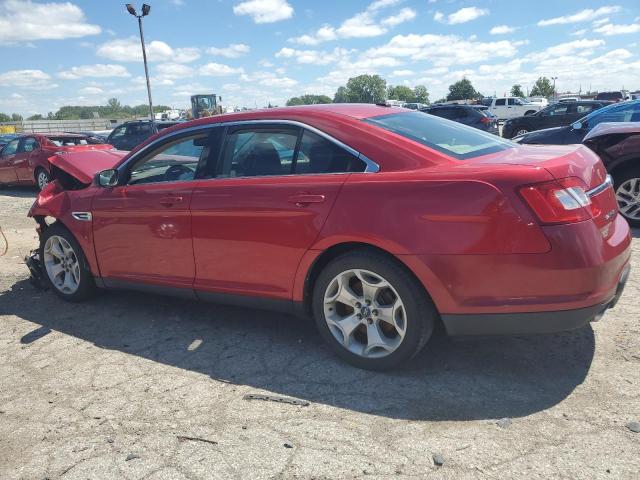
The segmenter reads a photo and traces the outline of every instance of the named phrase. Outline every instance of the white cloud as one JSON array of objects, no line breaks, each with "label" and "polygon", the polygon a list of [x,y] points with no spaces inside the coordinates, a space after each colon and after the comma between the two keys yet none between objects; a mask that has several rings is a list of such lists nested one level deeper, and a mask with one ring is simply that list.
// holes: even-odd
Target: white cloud
[{"label": "white cloud", "polygon": [[294,59],[299,63],[304,64],[327,65],[337,62],[348,56],[351,52],[348,50],[340,48],[335,48],[332,52],[313,50],[300,50],[284,47],[274,55],[278,58]]},{"label": "white cloud", "polygon": [[69,2],[61,3],[34,3],[30,0],[6,0],[0,4],[0,39],[1,43],[53,39],[77,38],[89,35],[100,34],[101,28],[97,25],[86,23],[85,15],[79,7]]},{"label": "white cloud", "polygon": [[81,89],[77,92],[83,95],[97,95],[102,94],[105,92],[101,88],[92,86],[88,87],[81,88]]},{"label": "white cloud", "polygon": [[266,78],[260,81],[259,83],[264,86],[282,88],[290,88],[298,84],[296,80],[286,77],[275,77],[273,78]]},{"label": "white cloud", "polygon": [[611,23],[600,26],[593,31],[609,36],[623,34],[628,34],[633,33],[640,32],[640,23],[630,24],[609,24]]},{"label": "white cloud", "polygon": [[245,55],[250,52],[250,47],[245,44],[231,44],[226,47],[218,48],[220,47],[212,47],[207,50],[207,54],[222,56],[228,58],[238,58]]},{"label": "white cloud", "polygon": [[126,68],[122,65],[108,64],[96,64],[92,65],[75,66],[68,70],[57,73],[59,78],[70,80],[77,79],[84,77],[129,77],[130,75]]},{"label": "white cloud", "polygon": [[542,20],[537,23],[538,26],[544,26],[577,23],[591,21],[597,18],[614,13],[618,12],[622,9],[618,6],[607,6],[596,9],[585,9],[574,14]]},{"label": "white cloud", "polygon": [[173,80],[181,78],[188,78],[194,75],[194,69],[186,65],[178,63],[165,63],[159,64],[156,68],[157,76],[160,81],[169,80]]},{"label": "white cloud", "polygon": [[380,23],[386,26],[395,26],[410,20],[414,19],[417,15],[415,11],[410,8],[402,8],[397,14],[384,18]]},{"label": "white cloud", "polygon": [[297,44],[313,46],[323,42],[334,40],[341,38],[366,38],[378,36],[387,33],[388,29],[415,18],[416,12],[409,8],[403,8],[396,13],[379,20],[380,13],[383,9],[397,4],[401,0],[377,0],[370,4],[366,9],[343,21],[338,28],[326,24],[319,28],[316,32],[288,39],[289,41]]},{"label": "white cloud", "polygon": [[507,25],[498,25],[500,26],[495,26],[491,29],[489,33],[492,35],[496,35],[507,34],[515,32],[518,28],[519,27],[511,27]]},{"label": "white cloud", "polygon": [[17,87],[26,89],[41,90],[46,90],[55,88],[59,85],[51,82],[51,76],[48,74],[40,70],[35,69],[33,70],[18,70],[8,71],[0,74],[0,85]]},{"label": "white cloud", "polygon": [[447,23],[451,25],[466,23],[474,20],[480,17],[485,16],[489,14],[489,9],[482,9],[475,7],[465,7],[447,16]]},{"label": "white cloud", "polygon": [[242,68],[237,68],[231,67],[227,65],[216,63],[211,62],[204,65],[200,67],[198,71],[200,75],[209,76],[225,76],[244,73]]},{"label": "white cloud", "polygon": [[411,70],[406,69],[404,70],[396,70],[392,72],[390,76],[393,77],[402,77],[411,76],[415,75],[415,72]]},{"label": "white cloud", "polygon": [[[138,62],[142,60],[141,46],[138,38],[132,36],[126,39],[118,39],[107,42],[99,46],[96,52],[98,56],[121,62]],[[163,41],[154,40],[146,44],[147,60],[152,61],[187,63],[197,60],[200,56],[200,51],[196,48],[173,48]]]},{"label": "white cloud", "polygon": [[234,14],[239,15],[249,15],[256,24],[271,23],[291,18],[294,14],[294,10],[286,0],[249,0],[239,3],[233,7]]},{"label": "white cloud", "polygon": [[271,62],[265,59],[263,59],[258,62],[258,64],[262,67],[267,68],[271,68],[275,65]]},{"label": "white cloud", "polygon": [[556,45],[548,48],[541,52],[537,52],[529,55],[525,58],[535,61],[541,61],[572,55],[590,55],[594,48],[604,46],[605,42],[602,40],[597,40],[581,39]]},{"label": "white cloud", "polygon": [[433,18],[435,22],[444,23],[445,21],[445,17],[443,13],[439,11],[436,11]]},{"label": "white cloud", "polygon": [[480,42],[472,40],[466,40],[454,35],[415,34],[399,35],[394,37],[385,45],[370,49],[365,53],[365,57],[372,59],[378,57],[404,57],[414,60],[429,60],[436,66],[445,66],[459,64],[470,64],[485,61],[491,58],[501,57],[506,58],[513,57],[517,52],[517,47],[520,43],[506,40],[491,42]]},{"label": "white cloud", "polygon": [[610,23],[610,21],[609,17],[604,17],[606,18],[603,18],[596,20],[593,21],[592,24],[594,27],[602,25],[608,23]]},{"label": "white cloud", "polygon": [[587,33],[587,29],[581,29],[571,33],[570,35],[573,36],[582,36],[586,34]]}]

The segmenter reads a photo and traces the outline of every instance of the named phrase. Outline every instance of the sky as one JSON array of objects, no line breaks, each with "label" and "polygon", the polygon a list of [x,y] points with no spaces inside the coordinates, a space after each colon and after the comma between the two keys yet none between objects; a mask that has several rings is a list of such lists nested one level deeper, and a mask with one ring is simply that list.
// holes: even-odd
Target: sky
[{"label": "sky", "polygon": [[[217,93],[225,105],[247,107],[284,104],[288,98],[306,93],[332,95],[348,78],[364,73],[381,75],[390,85],[425,85],[433,101],[445,96],[450,84],[466,76],[483,95],[503,95],[516,83],[526,92],[539,76],[556,77],[557,91],[640,89],[640,0],[580,1],[569,0],[539,1],[357,0],[147,0],[152,7],[144,25],[154,103],[186,108],[193,93]],[[130,106],[147,102],[137,20],[126,12],[122,0],[0,0],[0,112],[27,114],[54,112],[63,105],[103,105],[111,96]]]}]

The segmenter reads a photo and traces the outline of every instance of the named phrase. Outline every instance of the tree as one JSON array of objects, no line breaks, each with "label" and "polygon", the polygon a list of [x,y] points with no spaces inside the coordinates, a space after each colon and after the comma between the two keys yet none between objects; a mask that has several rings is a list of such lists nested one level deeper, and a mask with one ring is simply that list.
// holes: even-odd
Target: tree
[{"label": "tree", "polygon": [[349,102],[349,98],[347,92],[347,90],[345,86],[340,86],[337,90],[334,96],[333,102],[336,103],[347,103]]},{"label": "tree", "polygon": [[414,91],[410,88],[406,86],[398,85],[400,86],[389,86],[387,93],[387,98],[407,102],[415,102],[415,96]]},{"label": "tree", "polygon": [[332,103],[331,98],[325,95],[306,94],[299,97],[293,97],[289,99],[286,103],[287,106],[303,105],[324,104]]},{"label": "tree", "polygon": [[23,119],[22,115],[15,113],[14,112],[11,116],[11,120],[15,122],[18,122],[23,120]]},{"label": "tree", "polygon": [[550,80],[546,77],[541,77],[536,80],[530,93],[531,96],[542,96],[548,98],[552,97],[554,94],[554,89],[553,85]]},{"label": "tree", "polygon": [[43,115],[39,114],[35,114],[27,118],[27,120],[42,120],[44,119]]},{"label": "tree", "polygon": [[475,99],[481,96],[473,87],[471,83],[468,79],[464,78],[463,79],[449,86],[449,92],[447,95],[447,100],[451,101],[454,100],[458,100]]},{"label": "tree", "polygon": [[522,90],[521,85],[517,84],[513,85],[510,92],[512,97],[523,97],[525,96],[523,91]]},{"label": "tree", "polygon": [[8,115],[4,113],[0,113],[0,122],[7,122],[11,121],[11,117]]},{"label": "tree", "polygon": [[414,94],[415,102],[420,103],[425,103],[425,104],[429,103],[429,94],[427,88],[423,85],[417,85],[414,89]]},{"label": "tree", "polygon": [[110,107],[115,110],[118,110],[122,108],[120,103],[118,99],[116,98],[109,98],[107,102],[107,106]]},{"label": "tree", "polygon": [[384,102],[386,95],[386,81],[378,75],[370,75],[365,74],[355,77],[349,78],[346,85],[346,94],[350,102],[359,103],[375,103]]}]

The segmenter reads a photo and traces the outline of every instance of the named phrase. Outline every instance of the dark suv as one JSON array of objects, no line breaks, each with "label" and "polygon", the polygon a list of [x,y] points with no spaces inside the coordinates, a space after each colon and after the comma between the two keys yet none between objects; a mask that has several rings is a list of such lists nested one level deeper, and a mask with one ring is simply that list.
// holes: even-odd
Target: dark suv
[{"label": "dark suv", "polygon": [[[108,137],[107,142],[119,150],[130,151],[148,138],[153,134],[150,120],[137,120],[123,123],[112,131]],[[158,132],[174,125],[178,122],[162,121],[156,121],[155,124]]]},{"label": "dark suv", "polygon": [[432,105],[431,107],[420,109],[422,112],[433,115],[460,123],[491,133],[498,135],[498,120],[493,114],[489,112],[488,107],[481,105],[469,105],[443,104],[441,105]]}]

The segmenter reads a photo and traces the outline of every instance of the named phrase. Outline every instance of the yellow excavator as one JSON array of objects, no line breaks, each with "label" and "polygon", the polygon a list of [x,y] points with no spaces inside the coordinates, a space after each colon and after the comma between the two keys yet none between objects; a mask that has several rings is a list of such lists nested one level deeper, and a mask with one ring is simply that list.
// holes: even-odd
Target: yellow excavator
[{"label": "yellow excavator", "polygon": [[194,119],[217,115],[222,113],[222,107],[219,103],[222,101],[221,97],[214,94],[203,94],[199,95],[195,95],[191,96],[191,118]]}]

